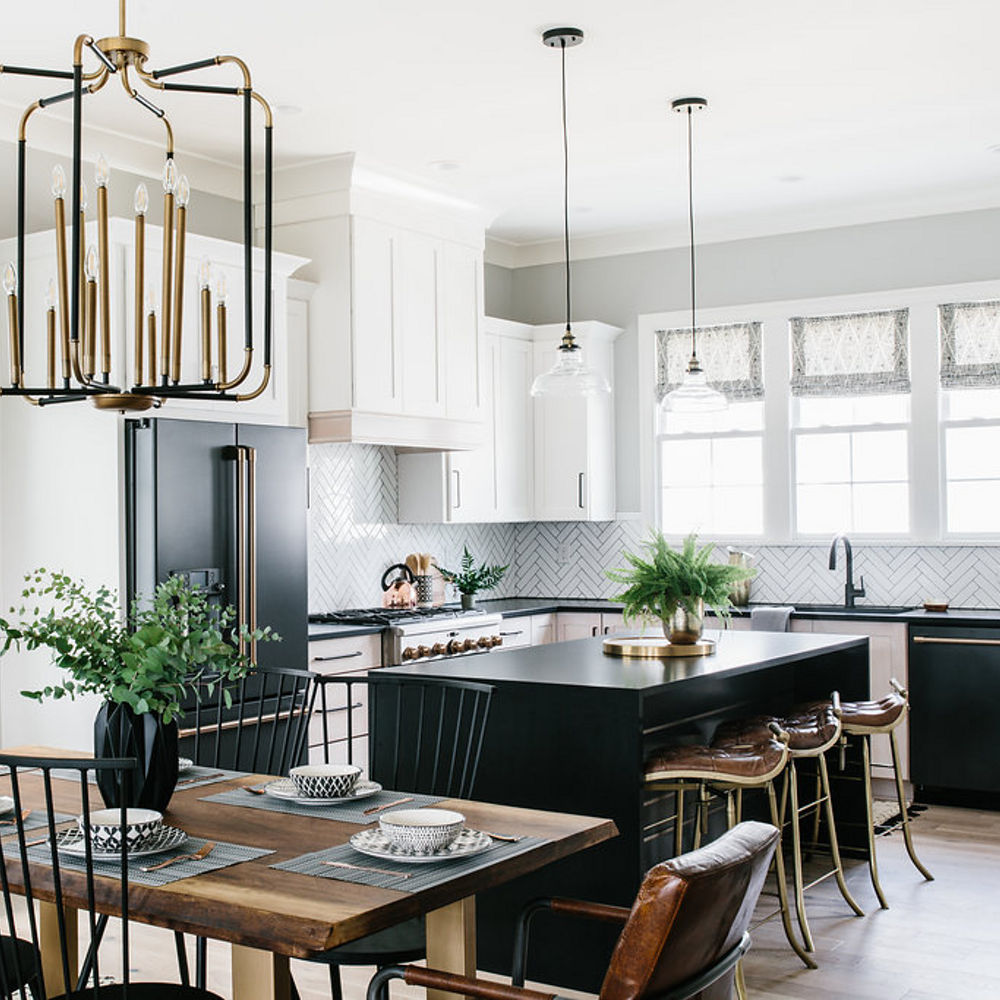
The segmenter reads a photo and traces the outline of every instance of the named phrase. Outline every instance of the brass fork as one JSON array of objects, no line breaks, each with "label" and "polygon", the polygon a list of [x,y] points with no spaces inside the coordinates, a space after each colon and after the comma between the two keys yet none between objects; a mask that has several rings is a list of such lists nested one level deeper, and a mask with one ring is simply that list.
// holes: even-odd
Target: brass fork
[{"label": "brass fork", "polygon": [[213,842],[208,842],[193,853],[178,855],[154,865],[142,867],[141,872],[151,872],[159,870],[181,861],[190,860],[203,860],[214,850],[217,845]]}]

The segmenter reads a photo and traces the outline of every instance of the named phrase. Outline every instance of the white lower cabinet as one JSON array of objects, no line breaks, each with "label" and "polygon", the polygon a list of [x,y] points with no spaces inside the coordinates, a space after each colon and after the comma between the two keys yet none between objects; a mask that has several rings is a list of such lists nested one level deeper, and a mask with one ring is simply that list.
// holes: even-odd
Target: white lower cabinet
[{"label": "white lower cabinet", "polygon": [[501,651],[532,646],[532,619],[529,615],[502,620],[498,632],[503,644],[496,648]]},{"label": "white lower cabinet", "polygon": [[[908,626],[902,623],[865,621],[856,619],[835,621],[798,619],[792,621],[793,631],[811,631],[815,633],[854,635],[863,635],[869,637],[870,659],[870,692],[872,698],[880,698],[891,690],[890,680],[895,677],[903,686],[907,686],[907,657]],[[892,778],[890,743],[887,735],[876,735],[871,738],[872,765],[873,777]],[[900,756],[900,767],[904,781],[909,779],[909,755],[908,722],[904,721],[896,731],[896,738]]]},{"label": "white lower cabinet", "polygon": [[556,621],[558,616],[554,613],[531,615],[531,639],[532,645],[548,644],[557,641],[557,628]]}]

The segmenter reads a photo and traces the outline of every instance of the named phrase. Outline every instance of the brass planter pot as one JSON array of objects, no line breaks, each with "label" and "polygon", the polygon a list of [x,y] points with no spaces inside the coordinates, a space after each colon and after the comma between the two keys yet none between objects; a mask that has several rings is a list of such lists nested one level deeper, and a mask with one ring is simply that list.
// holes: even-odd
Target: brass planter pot
[{"label": "brass planter pot", "polygon": [[700,598],[696,600],[694,613],[690,611],[683,605],[678,605],[673,614],[661,620],[665,637],[672,643],[680,645],[688,645],[698,642],[702,634],[704,622],[704,602]]}]

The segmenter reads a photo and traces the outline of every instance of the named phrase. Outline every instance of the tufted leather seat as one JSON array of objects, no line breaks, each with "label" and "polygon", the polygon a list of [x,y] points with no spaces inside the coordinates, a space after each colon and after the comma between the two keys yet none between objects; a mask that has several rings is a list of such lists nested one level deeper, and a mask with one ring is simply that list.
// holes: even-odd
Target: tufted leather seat
[{"label": "tufted leather seat", "polygon": [[771,780],[783,771],[787,757],[787,746],[774,738],[766,728],[762,737],[751,744],[724,746],[675,746],[655,753],[645,764],[645,777],[647,781],[666,781],[684,779],[756,784]]},{"label": "tufted leather seat", "polygon": [[851,702],[843,702],[841,708],[841,723],[846,732],[856,734],[885,733],[895,728],[903,719],[906,707],[906,699],[896,691],[891,691],[888,695],[876,700]]},{"label": "tufted leather seat", "polygon": [[833,746],[840,736],[841,726],[832,699],[794,707],[786,716],[759,716],[721,724],[717,730],[712,744],[716,749],[756,743],[769,737],[769,723],[775,723],[788,734],[788,749],[791,756],[813,756]]}]

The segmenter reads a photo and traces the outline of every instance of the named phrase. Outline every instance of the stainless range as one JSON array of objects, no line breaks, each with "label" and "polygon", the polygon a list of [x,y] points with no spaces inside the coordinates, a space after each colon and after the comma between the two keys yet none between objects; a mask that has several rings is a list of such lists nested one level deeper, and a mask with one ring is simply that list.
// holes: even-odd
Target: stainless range
[{"label": "stainless range", "polygon": [[474,609],[468,611],[454,608],[360,609],[310,616],[310,623],[377,625],[384,626],[382,636],[382,662],[385,666],[487,652],[502,645],[503,640],[500,634],[501,616]]}]

